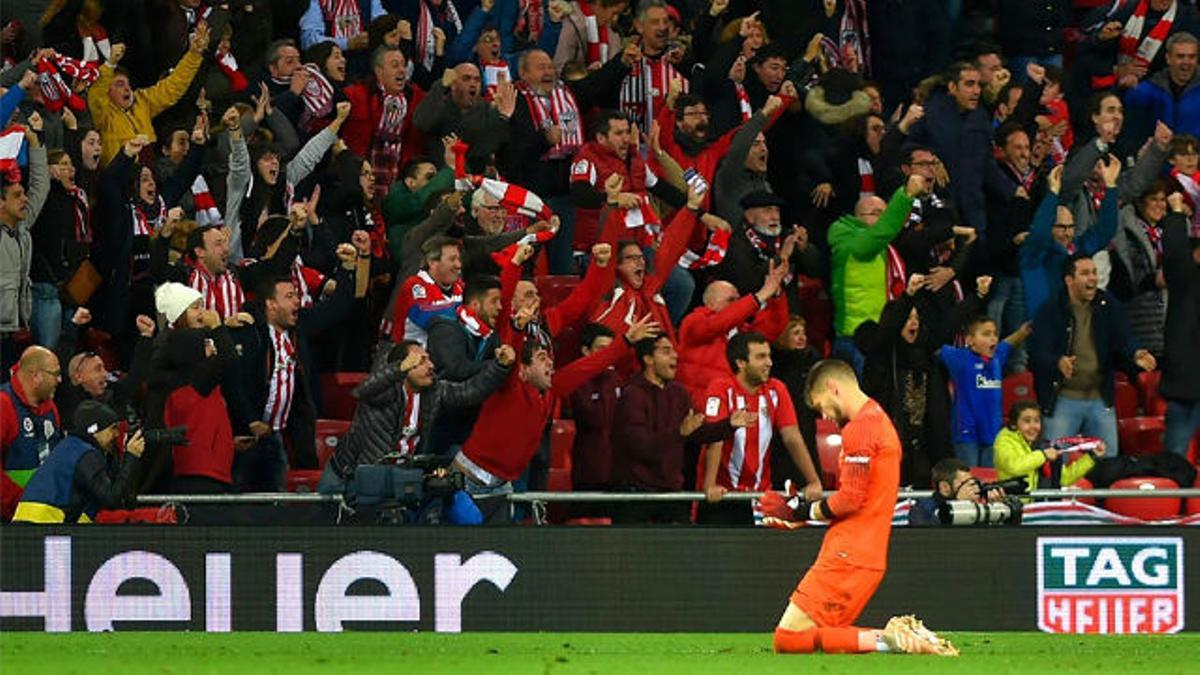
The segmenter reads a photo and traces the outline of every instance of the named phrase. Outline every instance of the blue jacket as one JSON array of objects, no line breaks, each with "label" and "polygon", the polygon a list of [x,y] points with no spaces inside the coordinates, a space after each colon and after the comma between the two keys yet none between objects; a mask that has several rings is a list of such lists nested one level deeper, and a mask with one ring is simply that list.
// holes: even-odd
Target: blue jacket
[{"label": "blue jacket", "polygon": [[1185,133],[1200,137],[1200,76],[1193,77],[1177,100],[1172,92],[1169,73],[1164,69],[1125,93],[1126,123],[1123,134],[1132,139],[1138,145],[1153,134],[1155,123],[1161,120],[1177,134]]},{"label": "blue jacket", "polygon": [[966,113],[961,112],[954,98],[943,90],[932,97],[926,106],[925,117],[915,125],[905,147],[926,146],[931,147],[945,165],[948,174],[952,177],[951,186],[955,200],[966,223],[982,235],[986,229],[987,213],[984,191],[985,180],[999,180],[1000,176],[992,150],[992,129],[989,117],[982,106]]},{"label": "blue jacket", "polygon": [[[1021,276],[1025,297],[1026,320],[1030,320],[1038,315],[1038,310],[1063,287],[1061,268],[1068,255],[1067,251],[1052,238],[1052,230],[1057,217],[1058,195],[1048,191],[1035,215],[1029,231],[1029,235],[1019,249]],[[1118,223],[1118,189],[1107,189],[1099,213],[1097,224],[1075,238],[1075,246],[1077,251],[1090,256],[1106,247],[1115,234]]]},{"label": "blue jacket", "polygon": [[[1053,300],[1044,304],[1034,320],[1033,333],[1028,344],[1031,368],[1034,374],[1036,395],[1044,415],[1052,415],[1063,377],[1057,365],[1061,356],[1074,354],[1075,321],[1067,291],[1064,287]],[[1093,338],[1101,373],[1101,396],[1106,406],[1112,406],[1114,387],[1114,368],[1119,366],[1131,374],[1138,372],[1133,356],[1139,347],[1133,335],[1123,307],[1105,291],[1098,289],[1093,302]]]},{"label": "blue jacket", "polygon": [[987,360],[968,348],[961,348],[948,345],[941,348],[938,354],[940,360],[946,365],[955,386],[953,439],[955,443],[975,443],[984,447],[990,447],[995,436],[1003,426],[1002,397],[1002,387],[1003,369],[1013,346],[1002,340],[997,346],[993,357]]}]

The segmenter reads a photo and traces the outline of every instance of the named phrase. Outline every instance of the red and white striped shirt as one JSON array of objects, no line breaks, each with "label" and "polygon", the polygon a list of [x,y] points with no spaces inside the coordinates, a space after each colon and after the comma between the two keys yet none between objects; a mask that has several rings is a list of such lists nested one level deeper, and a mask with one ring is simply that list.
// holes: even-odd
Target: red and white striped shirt
[{"label": "red and white striped shirt", "polygon": [[688,92],[688,82],[670,63],[661,58],[643,57],[633,63],[629,73],[622,83],[619,96],[620,111],[633,117],[643,133],[649,133],[651,124],[655,119],[658,111],[664,104],[669,92],[670,84],[673,79],[681,79],[683,92]]},{"label": "red and white striped shirt", "polygon": [[798,424],[795,409],[785,384],[773,377],[753,392],[746,392],[734,376],[711,381],[705,393],[705,409],[706,421],[717,421],[725,419],[734,411],[742,409],[758,414],[758,423],[754,426],[736,429],[733,435],[724,441],[716,484],[732,491],[752,491],[765,490],[771,488],[770,459],[770,446],[775,430]]},{"label": "red and white striped shirt", "polygon": [[403,424],[396,448],[403,456],[408,457],[415,455],[421,440],[420,433],[420,422],[421,392],[414,392],[405,384],[405,408],[402,420]]},{"label": "red and white striped shirt", "polygon": [[240,312],[245,299],[242,287],[239,280],[229,269],[219,275],[213,276],[201,265],[190,266],[188,285],[203,295],[205,309],[217,312],[222,321]]},{"label": "red and white striped shirt", "polygon": [[264,421],[277,431],[286,427],[295,392],[296,380],[296,355],[293,341],[288,331],[281,331],[272,325],[268,325],[268,333],[274,353],[273,365],[269,375],[268,394],[264,412]]}]

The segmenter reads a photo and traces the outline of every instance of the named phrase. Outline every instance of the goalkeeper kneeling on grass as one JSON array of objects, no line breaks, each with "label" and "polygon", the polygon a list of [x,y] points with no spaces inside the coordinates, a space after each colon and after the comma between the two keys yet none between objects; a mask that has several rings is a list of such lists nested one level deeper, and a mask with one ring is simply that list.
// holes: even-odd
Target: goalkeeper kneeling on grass
[{"label": "goalkeeper kneeling on grass", "polygon": [[885,575],[891,521],[898,492],[901,445],[894,426],[880,405],[863,393],[849,363],[831,359],[820,362],[811,370],[805,386],[809,405],[842,428],[843,450],[838,459],[840,490],[833,495],[810,503],[797,496],[768,492],[762,499],[765,525],[789,528],[798,527],[804,520],[823,520],[830,524],[817,560],[800,581],[775,631],[774,646],[776,653],[852,653],[893,652],[958,655],[956,648],[911,616],[893,617],[882,630],[853,626]]}]

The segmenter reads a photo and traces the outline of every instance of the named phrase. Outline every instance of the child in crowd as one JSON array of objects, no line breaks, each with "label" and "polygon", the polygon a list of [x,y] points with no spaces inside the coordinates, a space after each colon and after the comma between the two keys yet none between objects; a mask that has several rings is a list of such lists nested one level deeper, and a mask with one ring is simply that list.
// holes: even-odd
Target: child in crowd
[{"label": "child in crowd", "polygon": [[1189,230],[1192,238],[1200,237],[1200,140],[1189,134],[1178,134],[1173,137],[1169,147],[1170,176],[1179,186],[1191,208],[1192,214]]},{"label": "child in crowd", "polygon": [[[1050,478],[1039,480],[1039,470],[1048,465],[1053,468],[1060,458],[1065,459],[1067,452],[1054,447],[1033,449],[1041,445],[1042,423],[1041,410],[1035,401],[1017,401],[1010,409],[1007,424],[994,438],[996,478],[1001,481],[1017,477],[1025,478],[1029,490],[1037,489],[1041,483],[1048,487],[1065,487],[1075,483],[1086,475],[1095,465],[1095,460],[1091,454],[1084,454],[1075,461],[1061,467],[1061,474],[1057,482]],[[1096,442],[1090,445],[1090,451],[1098,458],[1104,456],[1106,449],[1104,442]]]},{"label": "child in crowd", "polygon": [[1073,145],[1074,138],[1070,120],[1069,107],[1063,95],[1062,85],[1063,73],[1062,69],[1052,66],[1045,67],[1044,85],[1040,102],[1042,106],[1042,113],[1038,119],[1040,128],[1044,122],[1052,137],[1052,156],[1056,165],[1062,163]]},{"label": "child in crowd", "polygon": [[964,348],[945,345],[938,352],[939,359],[946,365],[955,387],[953,436],[956,457],[971,466],[992,467],[992,441],[1002,425],[1002,373],[1012,348],[1023,343],[1031,333],[1030,323],[1025,324],[1001,342],[998,338],[996,321],[981,315],[968,323]]}]

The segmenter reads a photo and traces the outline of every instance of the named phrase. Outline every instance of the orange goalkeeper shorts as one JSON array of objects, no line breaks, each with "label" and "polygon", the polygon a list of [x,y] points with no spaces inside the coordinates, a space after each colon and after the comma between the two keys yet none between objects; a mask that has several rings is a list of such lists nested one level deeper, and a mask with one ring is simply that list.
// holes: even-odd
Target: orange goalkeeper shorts
[{"label": "orange goalkeeper shorts", "polygon": [[884,577],[884,570],[867,569],[836,560],[829,560],[819,558],[803,577],[790,597],[790,601],[806,613],[819,627],[852,625],[868,603]]}]

